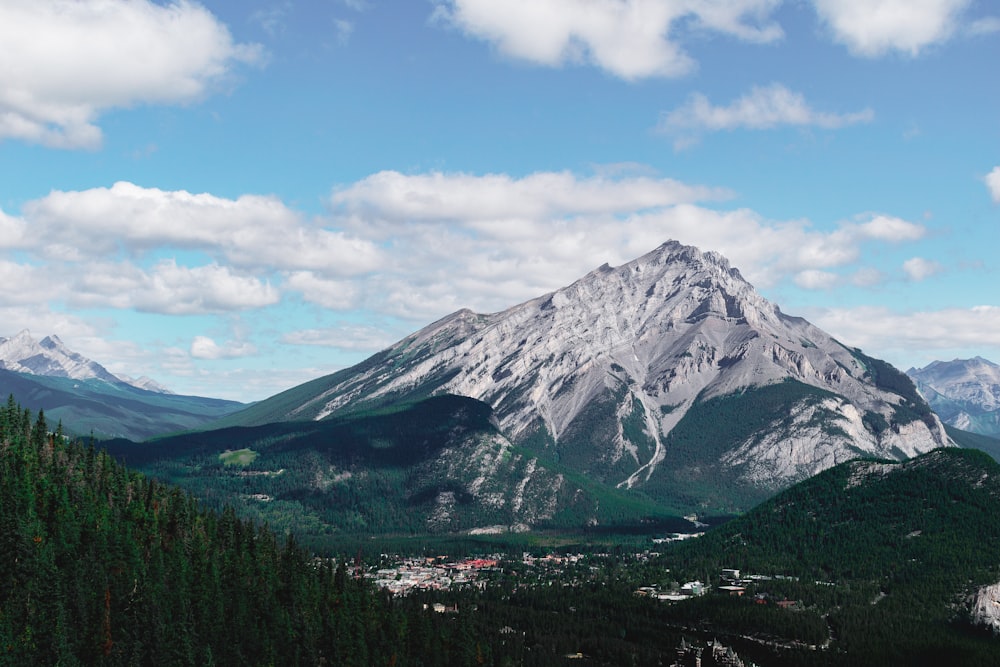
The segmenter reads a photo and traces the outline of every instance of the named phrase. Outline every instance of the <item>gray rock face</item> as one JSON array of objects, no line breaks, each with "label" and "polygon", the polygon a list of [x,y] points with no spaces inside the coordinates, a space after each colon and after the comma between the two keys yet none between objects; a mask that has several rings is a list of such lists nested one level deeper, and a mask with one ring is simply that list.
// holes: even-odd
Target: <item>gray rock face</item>
[{"label": "gray rock face", "polygon": [[11,338],[0,338],[0,368],[14,372],[53,377],[61,377],[79,380],[88,380],[95,379],[114,384],[128,384],[139,388],[166,393],[164,389],[147,378],[136,381],[114,375],[98,363],[86,358],[70,349],[55,335],[46,337],[40,341],[36,341],[26,329]]},{"label": "gray rock face", "polygon": [[912,368],[906,372],[914,381],[918,389],[945,422],[961,429],[985,435],[1000,436],[1000,366],[980,357],[966,360],[936,361],[921,369]]},{"label": "gray rock face", "polygon": [[571,285],[499,313],[483,315],[461,310],[415,333],[353,369],[336,374],[316,394],[288,412],[287,419],[322,419],[367,402],[446,392],[475,398],[492,405],[502,431],[512,440],[604,482],[632,488],[682,474],[683,464],[671,461],[671,435],[695,407],[715,398],[751,395],[760,388],[784,384],[824,391],[824,400],[793,400],[767,419],[765,427],[744,434],[708,462],[742,484],[774,490],[860,454],[893,458],[911,456],[950,443],[940,423],[925,405],[915,406],[921,417],[901,418],[913,400],[878,384],[876,362],[844,346],[803,319],[787,316],[765,299],[721,256],[671,242],[621,267],[602,266]]},{"label": "gray rock face", "polygon": [[1000,583],[982,587],[972,596],[971,613],[971,619],[974,624],[983,626],[989,629],[996,635],[1000,635]]}]

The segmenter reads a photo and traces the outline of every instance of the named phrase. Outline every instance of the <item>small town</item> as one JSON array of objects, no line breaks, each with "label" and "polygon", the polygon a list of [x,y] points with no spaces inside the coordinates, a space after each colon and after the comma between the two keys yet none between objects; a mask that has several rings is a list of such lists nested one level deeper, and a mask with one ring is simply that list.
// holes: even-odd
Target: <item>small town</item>
[{"label": "small town", "polygon": [[[365,577],[372,580],[375,585],[396,595],[405,595],[414,590],[444,591],[467,586],[484,587],[486,582],[480,580],[480,573],[493,570],[498,566],[499,562],[497,558],[471,558],[454,561],[449,561],[444,557],[427,557],[425,558],[403,558],[390,567],[384,567],[365,573]],[[383,560],[390,560],[390,557],[383,555]]]}]

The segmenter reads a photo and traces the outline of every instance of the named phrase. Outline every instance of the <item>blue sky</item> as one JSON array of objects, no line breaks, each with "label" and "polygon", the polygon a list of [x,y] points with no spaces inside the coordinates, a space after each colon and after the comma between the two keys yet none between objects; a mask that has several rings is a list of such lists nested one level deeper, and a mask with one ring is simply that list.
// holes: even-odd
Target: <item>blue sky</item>
[{"label": "blue sky", "polygon": [[0,7],[0,195],[0,335],[57,333],[68,345],[119,373],[150,376],[177,392],[251,401],[344,367],[462,306],[490,313],[565,285],[603,263],[622,264],[671,239],[724,253],[766,297],[853,345],[904,368],[979,355],[1000,362],[1000,136],[1000,7],[985,0],[379,0],[168,2],[139,0],[6,0]]}]

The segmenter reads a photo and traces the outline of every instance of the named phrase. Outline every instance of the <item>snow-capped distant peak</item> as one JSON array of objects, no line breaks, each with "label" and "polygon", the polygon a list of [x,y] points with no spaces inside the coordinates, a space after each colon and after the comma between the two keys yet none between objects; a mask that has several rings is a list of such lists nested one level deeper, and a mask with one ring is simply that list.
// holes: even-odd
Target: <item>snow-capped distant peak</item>
[{"label": "snow-capped distant peak", "polygon": [[113,384],[128,384],[139,388],[166,393],[166,390],[147,378],[136,381],[119,377],[109,371],[101,365],[68,348],[58,336],[50,335],[39,341],[34,340],[29,330],[25,329],[10,338],[0,338],[0,369],[26,374],[82,380],[96,379]]},{"label": "snow-capped distant peak", "polygon": [[173,394],[174,392],[147,376],[142,376],[138,378],[133,378],[127,375],[119,374],[118,377],[124,382],[138,388],[153,392],[165,394]]}]

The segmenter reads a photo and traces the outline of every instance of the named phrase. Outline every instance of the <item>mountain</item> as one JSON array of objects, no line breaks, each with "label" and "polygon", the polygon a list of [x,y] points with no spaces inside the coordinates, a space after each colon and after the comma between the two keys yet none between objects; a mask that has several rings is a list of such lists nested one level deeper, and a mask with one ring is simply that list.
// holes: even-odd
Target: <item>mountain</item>
[{"label": "mountain", "polygon": [[52,335],[36,342],[26,330],[10,338],[0,338],[0,395],[14,395],[31,410],[44,410],[52,426],[60,421],[66,431],[78,435],[94,435],[98,437],[118,437],[141,440],[168,433],[198,428],[246,406],[235,401],[176,395],[148,378],[134,379],[114,375],[98,363],[68,349],[58,337]]},{"label": "mountain", "polygon": [[723,512],[744,509],[790,484],[858,455],[902,459],[951,443],[941,424],[904,374],[839,342],[803,319],[786,315],[760,295],[722,256],[669,241],[649,254],[617,268],[604,265],[569,286],[498,313],[483,315],[463,309],[409,336],[358,365],[291,389],[222,420],[218,426],[257,425],[283,421],[321,420],[436,394],[454,394],[479,399],[492,407],[501,432],[515,445],[602,484],[630,489],[671,507]]},{"label": "mountain", "polygon": [[0,338],[0,369],[21,373],[50,377],[59,377],[80,380],[99,380],[114,384],[133,384],[133,382],[121,378],[111,373],[101,365],[67,348],[57,336],[53,335],[36,342],[28,330],[23,330],[12,338]]},{"label": "mountain", "polygon": [[[876,665],[917,665],[930,664],[995,665],[1000,652],[996,598],[1000,576],[996,555],[1000,547],[1000,465],[980,451],[944,447],[904,462],[857,460],[834,467],[779,494],[700,539],[680,544],[663,555],[678,576],[736,568],[746,581],[746,598],[794,599],[800,617],[814,615],[825,620],[827,641],[824,652],[803,651],[797,660],[770,660],[767,664]],[[727,609],[705,607],[698,616],[715,631],[724,630]],[[745,621],[760,606],[748,601],[741,615]],[[768,621],[765,608],[751,625]],[[741,634],[754,634],[753,628],[742,627]]]},{"label": "mountain", "polygon": [[0,396],[14,395],[20,403],[34,411],[43,410],[52,428],[59,422],[68,434],[101,438],[126,438],[139,441],[170,433],[200,428],[224,416],[244,408],[245,404],[228,400],[153,392],[122,383],[113,383],[94,378],[83,380],[36,375],[0,370]]},{"label": "mountain", "polygon": [[131,385],[138,388],[158,393],[169,394],[175,393],[158,382],[147,376],[142,376],[138,378],[133,378],[127,375],[122,374],[118,374],[117,377],[127,384]]},{"label": "mountain", "polygon": [[920,392],[943,421],[960,429],[988,436],[1000,436],[1000,366],[980,357],[965,360],[936,361],[921,369],[912,368],[906,372],[914,381]]}]

